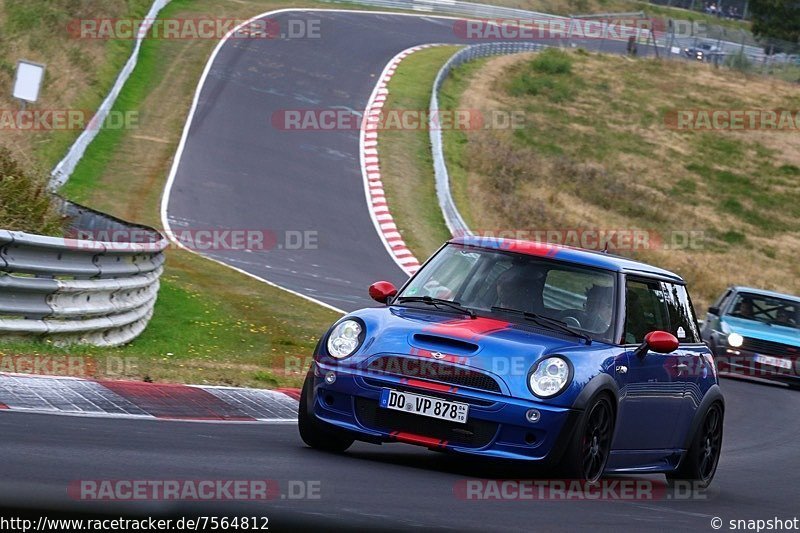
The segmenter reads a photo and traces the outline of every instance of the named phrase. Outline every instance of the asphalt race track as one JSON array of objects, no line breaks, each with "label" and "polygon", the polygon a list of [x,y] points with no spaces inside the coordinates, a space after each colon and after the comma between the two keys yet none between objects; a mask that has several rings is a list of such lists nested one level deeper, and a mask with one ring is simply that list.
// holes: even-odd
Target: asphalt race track
[{"label": "asphalt race track", "polygon": [[[272,16],[284,29],[288,19],[318,20],[320,38],[286,39],[230,39],[221,47],[204,82],[178,165],[166,209],[172,230],[220,228],[238,230],[264,230],[278,236],[273,250],[209,250],[202,253],[348,312],[372,304],[366,289],[371,282],[383,279],[399,284],[408,278],[387,252],[369,216],[359,159],[359,134],[358,130],[286,131],[274,127],[270,118],[280,110],[339,109],[362,113],[383,68],[399,51],[425,43],[468,43],[456,35],[453,19],[413,16],[315,11],[291,11]],[[312,232],[318,240],[315,249],[290,249],[295,243],[286,241],[285,233]],[[601,43],[589,41],[580,44],[587,48],[624,51],[625,43]]]},{"label": "asphalt race track", "polygon": [[[332,455],[305,448],[294,424],[210,423],[90,418],[0,411],[0,512],[32,504],[39,510],[70,510],[75,512],[235,514],[268,515],[272,531],[307,519],[322,527],[442,528],[464,530],[553,531],[684,530],[711,531],[710,520],[792,518],[787,513],[797,508],[797,482],[800,393],[777,386],[723,379],[722,386],[727,402],[724,447],[717,477],[705,499],[641,501],[464,501],[453,496],[456,481],[478,478],[519,478],[525,474],[519,465],[474,461],[406,445],[376,446],[358,443],[344,455]],[[281,236],[286,231],[317,231],[318,246],[290,251],[285,246],[267,251],[207,251],[209,256],[346,311],[370,304],[365,289],[372,280],[404,281],[405,275],[387,253],[369,217],[360,169],[358,131],[279,131],[270,124],[271,113],[278,110],[341,106],[361,113],[383,67],[399,51],[418,44],[458,41],[450,20],[416,16],[323,12],[285,13],[278,16],[321,18],[321,39],[275,40],[252,39],[230,40],[221,49],[208,72],[178,165],[167,207],[172,228],[264,229]],[[319,482],[320,499],[276,499],[267,503],[172,504],[164,502],[92,503],[75,500],[66,493],[70,482],[88,479],[221,479],[273,479],[285,487],[291,481]]]},{"label": "asphalt race track", "polygon": [[[797,445],[800,428],[793,418],[800,408],[800,393],[777,386],[723,379],[722,385],[727,401],[724,447],[716,478],[705,500],[611,501],[465,501],[454,497],[453,486],[459,480],[481,478],[520,478],[520,466],[467,460],[404,444],[383,445],[357,444],[343,455],[334,455],[305,448],[294,425],[167,422],[85,418],[0,412],[0,452],[3,462],[0,484],[0,507],[24,502],[45,508],[120,513],[253,514],[271,516],[271,531],[309,519],[321,526],[377,526],[400,529],[411,526],[512,531],[575,531],[590,527],[598,531],[686,530],[711,531],[710,518],[745,519],[791,518],[787,513],[797,509]],[[177,508],[165,502],[91,503],[72,500],[65,492],[70,482],[83,479],[269,479],[279,481],[284,494],[289,480],[319,482],[319,500],[276,499],[268,503],[190,504]]]}]

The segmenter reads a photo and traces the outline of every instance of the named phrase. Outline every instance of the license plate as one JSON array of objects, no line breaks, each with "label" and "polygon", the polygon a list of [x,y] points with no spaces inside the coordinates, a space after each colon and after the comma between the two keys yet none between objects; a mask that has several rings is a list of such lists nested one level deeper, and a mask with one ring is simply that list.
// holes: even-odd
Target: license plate
[{"label": "license plate", "polygon": [[380,407],[459,423],[466,423],[469,409],[468,404],[443,400],[439,398],[430,397],[391,389],[382,389],[379,405]]},{"label": "license plate", "polygon": [[759,363],[768,365],[780,368],[788,369],[792,369],[792,361],[790,360],[764,355],[758,354],[754,354],[754,361]]}]

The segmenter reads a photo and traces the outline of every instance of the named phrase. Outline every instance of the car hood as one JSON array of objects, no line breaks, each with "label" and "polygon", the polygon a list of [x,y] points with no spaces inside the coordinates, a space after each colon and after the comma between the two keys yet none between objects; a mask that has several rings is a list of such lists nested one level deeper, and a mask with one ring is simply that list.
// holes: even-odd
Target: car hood
[{"label": "car hood", "polygon": [[745,319],[727,315],[722,318],[722,322],[729,327],[731,332],[736,332],[743,336],[763,340],[785,344],[800,346],[800,330],[788,327],[776,325],[771,325],[758,321]]},{"label": "car hood", "polygon": [[528,397],[527,376],[533,364],[542,357],[551,354],[563,355],[572,362],[575,374],[575,384],[577,388],[603,370],[602,362],[611,351],[608,345],[595,341],[589,346],[581,339],[544,328],[528,322],[519,323],[495,318],[483,317],[472,319],[464,315],[414,307],[388,306],[390,307],[364,309],[351,314],[364,320],[367,332],[364,344],[357,354],[342,362],[363,368],[379,354],[398,354],[431,359],[468,367],[491,374],[505,386],[504,392],[518,397]]}]

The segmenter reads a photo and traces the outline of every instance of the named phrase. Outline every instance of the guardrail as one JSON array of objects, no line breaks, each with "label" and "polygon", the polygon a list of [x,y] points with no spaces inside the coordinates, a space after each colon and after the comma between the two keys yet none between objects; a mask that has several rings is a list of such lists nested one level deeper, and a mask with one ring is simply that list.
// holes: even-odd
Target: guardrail
[{"label": "guardrail", "polygon": [[[573,40],[581,38],[580,31],[572,31],[577,27],[573,25],[576,20],[592,20],[590,15],[578,15],[567,17],[526,10],[458,0],[322,0],[327,2],[356,4],[389,9],[407,10],[425,13],[432,13],[493,21],[508,20],[539,21],[553,20],[564,21],[568,30],[563,38],[552,40],[561,45],[571,46]],[[743,42],[741,38],[732,40],[719,35],[697,36],[697,35],[681,37],[675,35],[668,30],[656,30],[652,31],[642,28],[637,34],[637,41],[641,44],[654,42],[657,48],[670,53],[671,56],[684,57],[679,53],[671,52],[673,47],[679,50],[698,46],[702,44],[710,44],[719,48],[722,54],[734,54],[743,53],[751,60],[758,63],[768,62],[768,56],[758,47]],[[622,41],[626,39],[614,37],[608,34],[609,25],[604,22],[600,26],[604,36],[603,41]],[[632,15],[630,13],[609,13],[605,15],[610,19]]]},{"label": "guardrail", "polygon": [[[168,4],[171,0],[154,0],[147,14],[142,21],[142,27],[137,33],[134,46],[128,60],[120,72],[113,86],[93,117],[91,123],[100,125],[104,123],[118,96],[137,63],[141,44],[151,26],[161,10]],[[87,148],[102,128],[94,127],[85,129],[71,146],[67,153],[51,172],[51,180],[50,187],[55,190],[62,186],[69,178]]]},{"label": "guardrail", "polygon": [[[0,334],[7,338],[47,338],[60,345],[77,343],[104,346],[115,346],[129,342],[143,331],[152,315],[164,262],[164,250],[169,243],[162,234],[149,227],[130,224],[110,216],[61,199],[63,213],[70,221],[65,237],[50,237],[15,231],[0,230]],[[108,235],[107,241],[86,237]]]},{"label": "guardrail", "polygon": [[438,97],[442,84],[453,68],[477,58],[497,55],[539,51],[548,46],[543,44],[526,42],[501,42],[475,45],[464,48],[455,53],[442,67],[437,74],[434,83],[430,102],[429,125],[430,138],[435,177],[435,186],[440,207],[443,213],[446,224],[452,235],[470,235],[471,232],[456,206],[451,193],[450,182],[444,156],[441,130],[438,125],[439,107]]},{"label": "guardrail", "polygon": [[[442,84],[453,68],[474,59],[498,55],[540,51],[548,46],[544,44],[520,42],[505,43],[501,42],[476,45],[463,48],[450,57],[438,72],[434,82],[430,103],[429,128],[437,196],[446,224],[452,235],[472,235],[471,231],[458,210],[452,196],[449,177],[444,156],[441,129],[438,125],[439,104],[438,99]],[[586,300],[585,296],[549,286],[544,297],[544,302],[551,307],[559,309],[582,309]]]}]

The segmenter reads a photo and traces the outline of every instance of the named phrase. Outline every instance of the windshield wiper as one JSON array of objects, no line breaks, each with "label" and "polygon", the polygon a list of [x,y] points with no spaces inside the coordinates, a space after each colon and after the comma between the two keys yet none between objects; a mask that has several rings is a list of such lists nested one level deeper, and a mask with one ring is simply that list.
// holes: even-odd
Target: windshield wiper
[{"label": "windshield wiper", "polygon": [[574,329],[561,321],[548,317],[534,313],[511,308],[497,306],[493,306],[490,311],[497,312],[502,312],[514,314],[521,316],[544,327],[548,327],[551,329],[558,329],[569,334],[569,335],[581,338],[586,341],[587,346],[591,344],[592,339],[589,335]]},{"label": "windshield wiper", "polygon": [[396,302],[400,303],[407,302],[421,302],[438,307],[441,306],[446,306],[465,314],[466,314],[472,319],[477,318],[476,312],[463,306],[458,302],[435,298],[428,296],[404,296],[397,298]]}]

